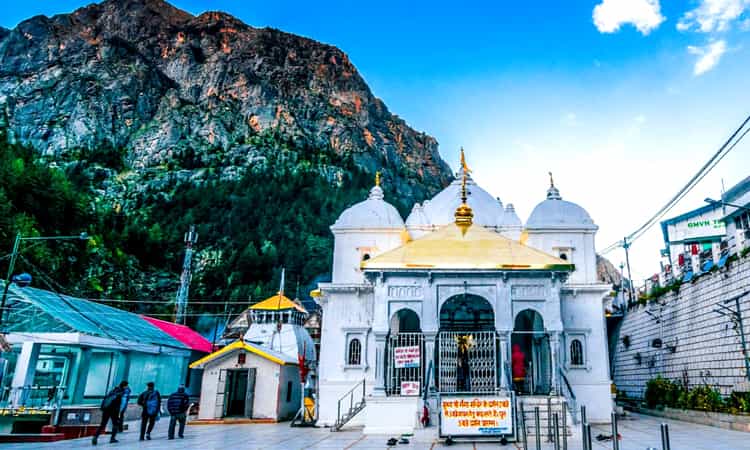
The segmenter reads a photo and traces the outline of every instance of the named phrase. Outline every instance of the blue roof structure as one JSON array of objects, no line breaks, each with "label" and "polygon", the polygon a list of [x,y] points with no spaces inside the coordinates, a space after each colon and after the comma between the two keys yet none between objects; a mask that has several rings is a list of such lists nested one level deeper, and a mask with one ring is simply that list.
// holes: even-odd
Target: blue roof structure
[{"label": "blue roof structure", "polygon": [[4,332],[13,333],[78,333],[112,339],[116,341],[127,341],[135,343],[165,346],[187,350],[186,346],[144,319],[139,315],[88,300],[68,296],[49,291],[29,287],[21,288],[11,284],[7,302],[8,312],[3,324]]}]

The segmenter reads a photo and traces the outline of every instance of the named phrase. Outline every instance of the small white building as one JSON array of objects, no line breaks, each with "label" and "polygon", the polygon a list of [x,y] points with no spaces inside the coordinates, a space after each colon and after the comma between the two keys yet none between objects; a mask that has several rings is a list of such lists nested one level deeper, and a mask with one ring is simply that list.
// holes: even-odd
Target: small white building
[{"label": "small white building", "polygon": [[[412,430],[423,408],[418,396],[426,394],[434,412],[437,397],[458,394],[486,395],[515,393],[519,396],[565,398],[587,406],[589,422],[608,422],[612,410],[606,336],[602,300],[611,287],[597,281],[594,238],[598,228],[583,207],[563,199],[553,182],[523,227],[511,204],[507,207],[472,181],[464,164],[463,176],[431,199],[415,206],[405,222],[394,207],[386,202],[378,181],[366,200],[345,210],[331,228],[335,238],[332,282],[320,284],[318,300],[323,310],[320,364],[320,424],[332,425],[343,420],[337,401],[356,386],[365,388],[366,408],[352,420],[365,425],[365,433],[396,433]],[[518,383],[511,379],[511,348],[517,346],[523,354],[524,378]],[[467,357],[457,349],[462,339],[471,341]]]},{"label": "small white building", "polygon": [[307,313],[305,309],[282,294],[278,294],[255,305],[250,308],[251,324],[243,340],[239,340],[195,362],[189,367],[203,370],[203,376],[199,420],[209,420],[231,418],[263,419],[275,421],[290,420],[300,408],[301,390],[299,367],[299,356],[305,354],[305,361],[315,361],[315,345],[303,326]]}]

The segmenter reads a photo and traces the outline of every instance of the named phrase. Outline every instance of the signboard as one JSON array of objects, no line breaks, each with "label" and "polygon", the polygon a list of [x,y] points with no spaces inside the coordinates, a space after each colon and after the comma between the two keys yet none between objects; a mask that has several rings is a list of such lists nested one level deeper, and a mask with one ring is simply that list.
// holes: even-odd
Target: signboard
[{"label": "signboard", "polygon": [[420,366],[420,346],[403,346],[394,348],[394,367],[398,369],[401,368],[415,368]]},{"label": "signboard", "polygon": [[507,396],[492,395],[472,396],[447,395],[440,398],[440,435],[455,437],[496,436],[513,434],[512,398]]},{"label": "signboard", "polygon": [[400,396],[419,396],[420,392],[420,382],[416,381],[401,381]]}]

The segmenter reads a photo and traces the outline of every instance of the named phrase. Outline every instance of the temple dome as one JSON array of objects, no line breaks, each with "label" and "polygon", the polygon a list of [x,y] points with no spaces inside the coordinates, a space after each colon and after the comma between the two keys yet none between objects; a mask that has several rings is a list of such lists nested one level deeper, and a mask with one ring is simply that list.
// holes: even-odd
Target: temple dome
[{"label": "temple dome", "polygon": [[[429,225],[436,226],[446,225],[455,221],[454,213],[461,204],[461,179],[457,179],[430,200],[424,202],[420,210],[415,208],[407,219],[407,224],[421,225],[425,219],[419,216],[424,215]],[[475,183],[471,178],[467,176],[467,191],[468,197],[467,202],[474,214],[473,222],[489,228],[498,228],[502,226],[504,212],[501,202]]]},{"label": "temple dome", "polygon": [[547,194],[547,198],[535,207],[526,223],[526,229],[587,229],[594,230],[598,229],[593,220],[585,209],[575,203],[563,200],[557,188],[552,184],[549,189]]},{"label": "temple dome", "polygon": [[507,227],[522,227],[522,222],[519,216],[518,216],[512,203],[508,203],[505,208],[503,221],[503,225]]},{"label": "temple dome", "polygon": [[361,229],[365,230],[382,229],[403,229],[405,225],[403,220],[398,211],[395,207],[384,200],[384,194],[382,189],[378,184],[371,189],[367,200],[358,203],[345,210],[330,229],[335,230],[357,230]]}]

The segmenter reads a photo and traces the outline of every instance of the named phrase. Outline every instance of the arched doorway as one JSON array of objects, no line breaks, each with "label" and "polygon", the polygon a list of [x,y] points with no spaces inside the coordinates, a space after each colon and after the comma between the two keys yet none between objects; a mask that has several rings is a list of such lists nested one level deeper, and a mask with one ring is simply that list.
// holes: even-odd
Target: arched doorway
[{"label": "arched doorway", "polygon": [[423,382],[425,365],[424,340],[419,317],[412,309],[403,308],[395,312],[391,317],[389,324],[389,333],[386,343],[386,356],[385,367],[386,381],[385,386],[387,395],[420,395],[424,386]]},{"label": "arched doorway", "polygon": [[545,331],[543,318],[536,310],[526,309],[517,314],[514,323],[514,329],[511,339],[511,352],[513,381],[516,392],[524,394],[543,395],[549,394],[552,386],[552,369],[549,336]]},{"label": "arched doorway", "polygon": [[495,315],[491,304],[484,297],[468,294],[462,294],[450,298],[443,303],[440,310],[440,326],[436,351],[436,383],[439,390],[444,393],[457,392],[494,392],[498,385],[500,370],[500,355],[495,327]]}]

